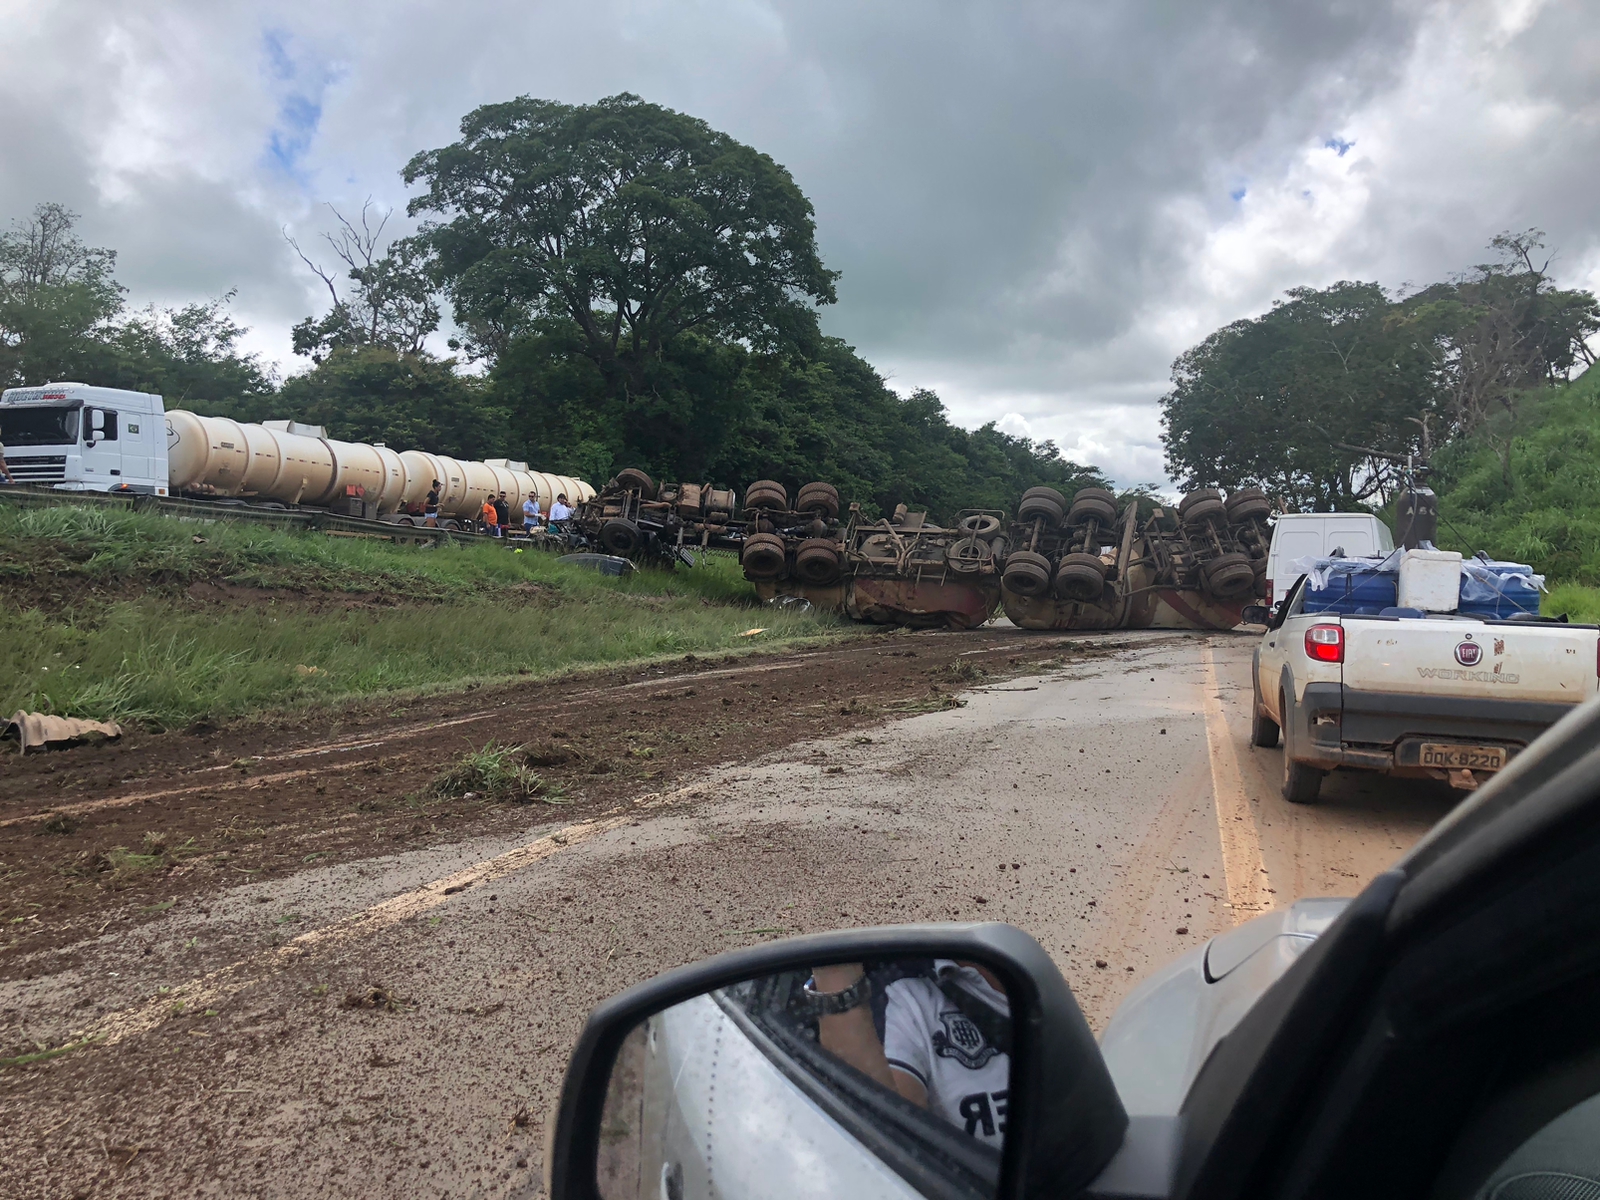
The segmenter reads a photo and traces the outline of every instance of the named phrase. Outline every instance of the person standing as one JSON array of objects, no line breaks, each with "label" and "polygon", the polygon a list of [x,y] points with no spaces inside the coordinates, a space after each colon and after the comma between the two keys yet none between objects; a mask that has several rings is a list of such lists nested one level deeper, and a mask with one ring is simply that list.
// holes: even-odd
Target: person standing
[{"label": "person standing", "polygon": [[562,525],[572,514],[572,509],[568,506],[566,494],[559,494],[553,503],[550,513],[550,520],[552,525]]},{"label": "person standing", "polygon": [[486,498],[480,510],[480,517],[484,532],[490,536],[499,537],[498,513],[491,498]]},{"label": "person standing", "polygon": [[5,446],[0,442],[0,476],[3,476],[5,483],[9,485],[16,483],[9,469],[5,456]]},{"label": "person standing", "polygon": [[435,479],[424,503],[424,513],[426,526],[437,528],[440,503],[441,481]]},{"label": "person standing", "polygon": [[530,492],[527,499],[522,504],[524,530],[531,533],[539,525],[542,515],[536,492]]},{"label": "person standing", "polygon": [[503,536],[509,524],[510,508],[505,491],[501,491],[493,502],[496,513],[499,536]]}]

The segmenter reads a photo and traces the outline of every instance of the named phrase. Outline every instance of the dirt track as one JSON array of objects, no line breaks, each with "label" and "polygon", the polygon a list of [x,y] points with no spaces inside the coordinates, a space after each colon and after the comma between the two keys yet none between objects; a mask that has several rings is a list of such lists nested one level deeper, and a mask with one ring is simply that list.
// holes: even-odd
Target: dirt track
[{"label": "dirt track", "polygon": [[[640,671],[351,716],[335,731],[301,726],[169,736],[7,765],[0,792],[0,868],[10,876],[0,977],[0,1056],[95,1038],[89,1047],[0,1073],[0,1148],[18,1195],[529,1195],[535,1186],[545,1113],[582,1014],[598,999],[670,965],[782,933],[902,920],[1009,919],[1041,938],[1098,1025],[1147,967],[1250,914],[1302,894],[1351,894],[1448,808],[1449,792],[1354,777],[1332,781],[1324,805],[1292,811],[1271,787],[1278,756],[1246,747],[1247,639],[1160,636],[1058,639],[988,631],[867,637],[840,650]],[[409,801],[448,755],[492,737],[537,743],[567,807],[465,808]],[[143,873],[94,869],[112,845],[141,846],[148,831],[169,848]],[[44,788],[51,805],[72,833],[43,833]]]}]

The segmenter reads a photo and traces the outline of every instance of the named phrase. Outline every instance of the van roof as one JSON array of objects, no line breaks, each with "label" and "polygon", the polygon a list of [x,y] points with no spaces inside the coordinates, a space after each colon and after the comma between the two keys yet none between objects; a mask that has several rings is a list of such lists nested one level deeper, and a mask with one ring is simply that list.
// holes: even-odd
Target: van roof
[{"label": "van roof", "polygon": [[1294,513],[1280,514],[1275,518],[1278,522],[1303,520],[1324,519],[1330,517],[1360,517],[1378,520],[1378,515],[1370,512],[1337,512],[1333,513]]}]

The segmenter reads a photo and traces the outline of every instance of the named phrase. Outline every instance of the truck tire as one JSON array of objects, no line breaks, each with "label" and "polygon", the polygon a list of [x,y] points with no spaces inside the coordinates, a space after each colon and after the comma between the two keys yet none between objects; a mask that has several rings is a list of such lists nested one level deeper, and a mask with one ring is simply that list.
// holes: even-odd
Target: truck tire
[{"label": "truck tire", "polygon": [[801,487],[797,496],[795,510],[801,512],[815,512],[820,514],[824,520],[836,519],[840,510],[840,500],[837,490],[830,484],[823,482],[812,482]]},{"label": "truck tire", "polygon": [[779,483],[768,480],[759,480],[749,486],[746,492],[744,506],[746,510],[759,509],[775,509],[781,511],[788,511],[788,497],[786,489]]},{"label": "truck tire", "polygon": [[1057,490],[1047,487],[1033,487],[1024,492],[1018,507],[1018,520],[1024,522],[1042,520],[1046,527],[1053,528],[1059,525],[1064,518],[1067,507],[1064,497]]},{"label": "truck tire", "polygon": [[747,578],[755,580],[772,580],[782,576],[786,554],[783,538],[773,534],[755,534],[745,540],[741,553],[741,565]]},{"label": "truck tire", "polygon": [[1196,504],[1208,501],[1215,501],[1221,504],[1224,496],[1220,490],[1213,488],[1201,488],[1188,493],[1179,501],[1178,512],[1180,517],[1186,519],[1190,508]]},{"label": "truck tire", "polygon": [[[1116,510],[1113,503],[1096,496],[1085,496],[1081,491],[1074,501],[1067,515],[1066,521],[1069,526],[1076,527],[1085,524],[1090,518],[1104,525],[1114,524],[1116,517]],[[1085,491],[1100,491],[1100,489],[1085,489]]]},{"label": "truck tire", "polygon": [[1085,553],[1071,553],[1063,557],[1057,567],[1054,584],[1054,593],[1060,599],[1081,602],[1094,602],[1101,599],[1104,589],[1106,566],[1097,556]]},{"label": "truck tire", "polygon": [[1285,697],[1280,693],[1280,712],[1284,719],[1283,734],[1283,772],[1282,795],[1289,802],[1299,804],[1311,804],[1316,802],[1326,772],[1299,761],[1294,757],[1295,748],[1292,733],[1292,716],[1285,701]]},{"label": "truck tire", "polygon": [[1244,595],[1254,590],[1256,577],[1251,561],[1242,553],[1227,553],[1205,563],[1202,569],[1206,590],[1217,599],[1228,599]]},{"label": "truck tire", "polygon": [[1001,531],[1001,523],[998,517],[990,514],[972,514],[958,520],[957,529],[964,534],[975,534],[979,539],[988,540]]},{"label": "truck tire", "polygon": [[1229,521],[1236,524],[1265,518],[1270,515],[1271,507],[1270,500],[1260,488],[1244,488],[1230,494],[1225,503]]},{"label": "truck tire", "polygon": [[1280,732],[1278,724],[1265,714],[1264,703],[1260,689],[1258,667],[1253,657],[1252,663],[1253,685],[1253,699],[1251,741],[1252,746],[1264,748],[1272,748],[1278,745]]},{"label": "truck tire", "polygon": [[616,482],[624,490],[637,490],[643,500],[656,500],[658,492],[657,485],[647,473],[642,470],[634,468],[627,468],[617,473]]},{"label": "truck tire", "polygon": [[814,586],[828,586],[838,581],[841,573],[841,568],[838,544],[829,538],[811,538],[801,542],[797,550],[795,560],[795,576],[803,583]]},{"label": "truck tire", "polygon": [[627,557],[643,546],[643,535],[637,524],[631,520],[624,518],[613,518],[602,525],[598,536],[602,546],[611,554],[621,557]]},{"label": "truck tire", "polygon": [[945,555],[947,564],[952,571],[964,575],[980,574],[993,560],[992,549],[988,542],[976,537],[969,536],[950,543],[946,548]]},{"label": "truck tire", "polygon": [[1003,582],[1004,586],[1019,596],[1032,597],[1044,594],[1049,587],[1051,576],[1051,567],[1048,559],[1041,555],[1030,551],[1015,551],[1008,556]]},{"label": "truck tire", "polygon": [[1193,502],[1182,514],[1182,519],[1186,525],[1197,528],[1210,523],[1226,521],[1226,508],[1220,499],[1204,499]]}]

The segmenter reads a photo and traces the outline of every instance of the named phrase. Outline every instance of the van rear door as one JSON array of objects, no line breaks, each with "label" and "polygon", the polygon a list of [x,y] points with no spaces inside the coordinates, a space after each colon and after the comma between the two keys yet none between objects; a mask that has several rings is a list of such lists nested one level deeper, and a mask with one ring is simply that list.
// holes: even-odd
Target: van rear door
[{"label": "van rear door", "polygon": [[1344,687],[1356,691],[1576,704],[1596,694],[1597,643],[1600,631],[1563,625],[1484,624],[1452,620],[1368,620],[1347,616],[1342,622],[1345,633]]}]

